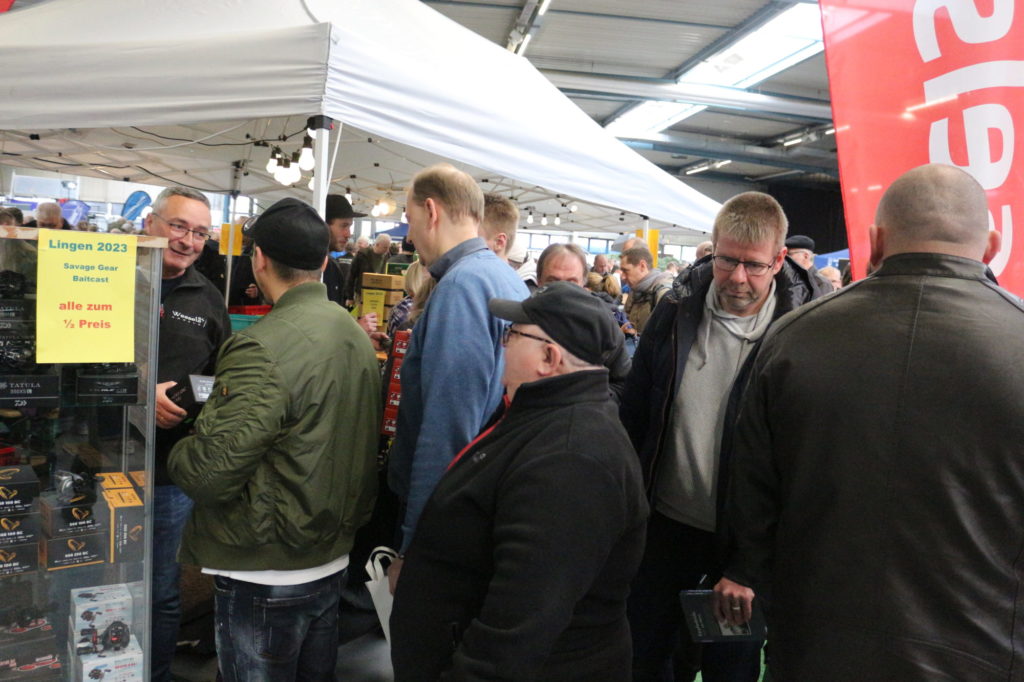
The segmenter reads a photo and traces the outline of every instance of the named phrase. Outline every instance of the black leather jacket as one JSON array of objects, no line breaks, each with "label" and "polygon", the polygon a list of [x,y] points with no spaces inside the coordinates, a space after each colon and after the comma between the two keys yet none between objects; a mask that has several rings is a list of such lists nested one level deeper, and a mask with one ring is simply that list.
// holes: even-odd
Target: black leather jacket
[{"label": "black leather jacket", "polygon": [[753,365],[737,428],[729,506],[737,546],[724,574],[762,594],[770,587],[769,630],[773,678],[783,680],[1011,681],[1024,679],[1024,309],[1019,298],[997,287],[981,262],[929,253],[891,256],[874,275],[787,316],[769,330]]}]

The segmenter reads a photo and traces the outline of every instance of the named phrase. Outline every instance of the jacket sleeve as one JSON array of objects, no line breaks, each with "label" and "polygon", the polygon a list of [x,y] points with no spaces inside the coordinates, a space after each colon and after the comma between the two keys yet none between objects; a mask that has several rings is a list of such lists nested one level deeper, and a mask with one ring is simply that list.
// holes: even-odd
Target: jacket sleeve
[{"label": "jacket sleeve", "polygon": [[494,386],[494,377],[498,375],[502,359],[500,343],[500,323],[491,316],[487,308],[488,295],[482,286],[452,286],[453,282],[442,282],[431,296],[429,314],[417,324],[428,324],[421,352],[423,358],[420,390],[423,408],[422,420],[412,459],[405,517],[402,523],[402,552],[409,546],[423,508],[453,457],[477,435],[484,422],[496,408],[501,398],[500,386]]},{"label": "jacket sleeve", "polygon": [[[644,440],[647,435],[650,416],[650,390],[655,380],[654,371],[656,353],[663,344],[669,343],[670,335],[667,329],[672,322],[673,302],[668,298],[662,303],[655,307],[644,334],[640,336],[639,343],[632,359],[632,364],[619,398],[620,408],[620,418],[636,451],[642,455]],[[660,371],[668,371],[665,367]],[[675,349],[669,349],[670,354]]]},{"label": "jacket sleeve", "polygon": [[623,484],[604,466],[582,454],[560,451],[534,458],[507,473],[495,504],[493,532],[494,573],[479,615],[468,626],[453,657],[453,666],[443,680],[539,680],[541,670],[559,636],[570,623],[575,607],[600,574],[615,543],[621,538],[630,517]]},{"label": "jacket sleeve", "polygon": [[728,527],[725,531],[729,541],[726,551],[724,576],[747,587],[761,587],[768,576],[768,568],[771,562],[774,538],[780,512],[779,497],[780,481],[774,457],[771,432],[766,412],[769,380],[765,379],[763,362],[766,349],[762,349],[754,368],[753,375],[744,395],[736,430],[729,482],[726,497]]},{"label": "jacket sleeve", "polygon": [[288,391],[276,368],[260,343],[245,334],[236,334],[225,344],[218,361],[218,372],[211,395],[196,423],[196,433],[180,441],[171,452],[168,461],[168,472],[172,480],[199,504],[218,505],[240,498],[249,480],[272,445],[286,418]]}]

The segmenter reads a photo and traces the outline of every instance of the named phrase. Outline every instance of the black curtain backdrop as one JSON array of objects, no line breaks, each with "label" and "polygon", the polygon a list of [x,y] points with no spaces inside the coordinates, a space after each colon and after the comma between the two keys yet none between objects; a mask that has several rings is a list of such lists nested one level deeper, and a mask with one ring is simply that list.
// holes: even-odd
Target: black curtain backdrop
[{"label": "black curtain backdrop", "polygon": [[838,187],[834,189],[805,188],[781,184],[769,184],[766,192],[779,201],[789,220],[789,235],[805,235],[814,239],[817,253],[828,253],[847,248],[848,244],[841,193]]}]

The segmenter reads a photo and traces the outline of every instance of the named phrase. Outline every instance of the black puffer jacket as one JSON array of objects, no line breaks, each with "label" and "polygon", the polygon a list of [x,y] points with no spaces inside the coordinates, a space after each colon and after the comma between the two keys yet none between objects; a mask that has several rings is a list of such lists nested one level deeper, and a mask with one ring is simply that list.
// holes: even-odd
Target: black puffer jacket
[{"label": "black puffer jacket", "polygon": [[[621,401],[620,415],[640,458],[648,493],[652,494],[659,456],[663,450],[672,404],[680,385],[688,356],[704,312],[704,301],[713,280],[712,260],[706,257],[681,273],[673,283],[672,289],[657,306],[648,323],[632,361],[632,366]],[[776,291],[775,319],[817,297],[806,271],[786,257],[783,267],[775,277]],[[732,437],[737,405],[751,360],[756,354],[756,347],[735,382],[729,401],[721,445],[718,504],[719,519],[723,511]]]}]

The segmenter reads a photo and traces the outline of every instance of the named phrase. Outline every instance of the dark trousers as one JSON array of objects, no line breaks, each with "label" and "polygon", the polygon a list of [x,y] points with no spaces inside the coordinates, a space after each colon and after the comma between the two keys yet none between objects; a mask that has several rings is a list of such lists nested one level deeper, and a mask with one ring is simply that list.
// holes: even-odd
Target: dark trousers
[{"label": "dark trousers", "polygon": [[151,618],[151,681],[156,682],[169,682],[171,678],[171,664],[176,648],[181,617],[180,578],[180,568],[176,556],[184,527],[192,508],[192,501],[181,489],[173,485],[163,485],[154,487],[152,574],[151,591],[152,595]]},{"label": "dark trousers", "polygon": [[272,586],[255,584],[215,575],[216,641],[219,667],[224,682],[317,682],[334,680],[338,645],[338,607],[340,591],[346,574],[344,570],[320,580],[298,585]]},{"label": "dark trousers", "polygon": [[[715,571],[714,534],[672,520],[657,512],[652,512],[648,525],[645,554],[633,585],[627,608],[633,639],[633,681],[638,682],[673,682],[672,656],[678,642],[680,629],[684,627],[679,592],[688,589],[709,589],[714,586],[700,583],[704,576]],[[700,646],[700,669],[704,682],[755,682],[760,672],[760,648],[764,642],[738,642],[723,644],[708,644]]]}]

